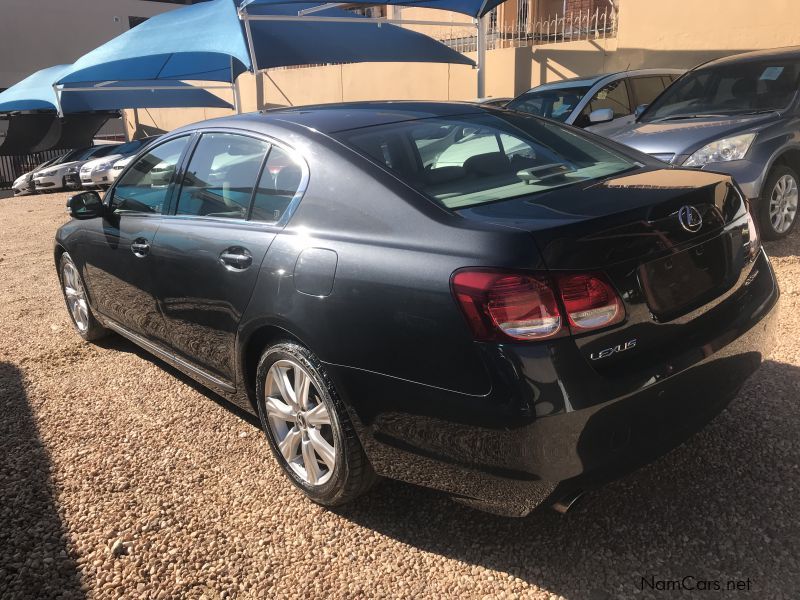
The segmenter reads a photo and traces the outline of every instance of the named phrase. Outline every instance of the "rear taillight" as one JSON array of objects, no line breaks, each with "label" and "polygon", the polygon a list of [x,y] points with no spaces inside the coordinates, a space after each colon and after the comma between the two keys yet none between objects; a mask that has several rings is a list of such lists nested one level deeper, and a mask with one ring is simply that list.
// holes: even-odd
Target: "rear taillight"
[{"label": "rear taillight", "polygon": [[519,340],[533,340],[553,337],[561,331],[561,315],[552,289],[546,280],[534,276],[488,271],[476,271],[469,270],[456,272],[452,281],[454,293],[465,314],[476,339],[485,340],[503,339],[507,336]]},{"label": "rear taillight", "polygon": [[[468,270],[456,271],[452,279],[453,292],[466,317],[476,339],[484,341],[523,340],[527,341],[548,339],[568,334],[570,329],[575,333],[598,329],[620,322],[624,317],[624,309],[621,300],[605,277],[599,274],[559,274],[553,279],[543,276],[487,270]],[[557,300],[557,294],[561,297],[562,307]]]},{"label": "rear taillight", "polygon": [[624,309],[621,301],[614,289],[604,276],[597,274],[561,274],[556,276],[556,280],[571,329],[575,333],[601,328],[620,322],[624,317]]}]

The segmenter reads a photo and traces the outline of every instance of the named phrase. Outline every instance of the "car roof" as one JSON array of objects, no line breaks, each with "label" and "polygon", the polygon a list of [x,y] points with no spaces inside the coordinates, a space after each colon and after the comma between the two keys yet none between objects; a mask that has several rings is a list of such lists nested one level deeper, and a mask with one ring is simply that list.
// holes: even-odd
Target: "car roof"
[{"label": "car roof", "polygon": [[542,91],[550,89],[562,89],[572,87],[590,87],[607,78],[622,76],[665,75],[674,74],[682,74],[686,69],[668,68],[651,68],[643,69],[611,72],[585,77],[579,77],[569,78],[533,87],[529,91]]},{"label": "car roof", "polygon": [[387,101],[361,102],[339,103],[289,108],[273,109],[207,121],[182,128],[176,131],[189,131],[202,127],[226,127],[241,128],[246,125],[270,124],[281,125],[293,124],[325,134],[329,134],[359,128],[405,121],[470,114],[503,110],[495,107],[466,102]]},{"label": "car roof", "polygon": [[755,62],[770,58],[779,59],[800,60],[800,46],[787,47],[754,51],[736,54],[711,60],[696,67],[696,69],[702,69],[707,67],[750,62]]}]

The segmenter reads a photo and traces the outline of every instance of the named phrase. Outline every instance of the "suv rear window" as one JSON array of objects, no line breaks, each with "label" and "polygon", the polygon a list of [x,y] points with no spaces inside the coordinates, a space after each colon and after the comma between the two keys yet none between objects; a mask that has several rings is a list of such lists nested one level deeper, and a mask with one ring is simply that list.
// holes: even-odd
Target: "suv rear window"
[{"label": "suv rear window", "polygon": [[617,174],[636,166],[634,161],[559,125],[536,118],[510,113],[503,115],[473,114],[402,122],[340,132],[335,136],[345,144],[368,156],[409,184],[449,209],[459,209],[536,193]]}]

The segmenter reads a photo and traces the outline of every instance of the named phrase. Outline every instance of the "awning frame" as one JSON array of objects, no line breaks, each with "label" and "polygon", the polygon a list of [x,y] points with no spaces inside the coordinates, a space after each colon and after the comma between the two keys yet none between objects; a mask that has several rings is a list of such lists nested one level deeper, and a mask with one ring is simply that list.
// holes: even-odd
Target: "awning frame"
[{"label": "awning frame", "polygon": [[[472,17],[470,22],[458,23],[447,21],[407,19],[397,19],[378,17],[366,17],[362,16],[344,17],[316,16],[316,13],[333,8],[345,8],[353,4],[344,2],[333,2],[319,5],[315,7],[299,10],[296,16],[292,15],[267,15],[249,14],[246,4],[237,8],[237,14],[244,25],[253,73],[257,75],[262,71],[258,65],[250,23],[256,21],[312,22],[325,23],[356,23],[376,25],[379,27],[383,24],[400,25],[441,26],[458,26],[475,27],[477,34],[477,58],[476,62],[477,78],[477,97],[482,99],[485,95],[485,74],[486,54],[485,21],[486,17]],[[358,6],[373,6],[367,4]],[[485,6],[487,0],[482,3]]]},{"label": "awning frame", "polygon": [[[65,84],[56,84],[52,86],[55,94],[57,114],[61,118],[65,117],[61,99],[63,93],[68,92],[98,92],[109,91],[113,92],[124,91],[186,91],[188,86],[168,86],[119,86],[115,87],[103,85],[84,87],[69,87]],[[224,84],[216,85],[212,84],[206,85],[192,85],[191,87],[195,89],[210,90],[227,90],[231,91],[233,98],[233,103],[236,114],[241,114],[242,111],[240,93],[238,85],[235,79],[229,84]],[[110,81],[102,83],[118,83],[118,81]],[[231,72],[233,75],[233,65],[231,65]],[[231,57],[231,63],[233,63],[233,57]]]}]

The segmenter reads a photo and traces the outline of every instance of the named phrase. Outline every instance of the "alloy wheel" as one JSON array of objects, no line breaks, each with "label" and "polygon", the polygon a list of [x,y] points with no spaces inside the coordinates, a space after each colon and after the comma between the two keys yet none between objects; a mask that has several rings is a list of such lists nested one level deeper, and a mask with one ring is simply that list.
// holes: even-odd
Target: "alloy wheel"
[{"label": "alloy wheel", "polygon": [[320,387],[308,371],[295,361],[283,359],[274,363],[268,371],[265,384],[265,404],[267,420],[277,448],[290,467],[305,483],[315,486],[323,485],[331,478],[336,464],[335,442],[329,412],[319,392]]},{"label": "alloy wheel", "polygon": [[62,283],[68,307],[78,329],[82,333],[86,333],[89,328],[89,311],[85,293],[79,274],[74,264],[70,261],[65,261],[62,271]]},{"label": "alloy wheel", "polygon": [[797,213],[798,207],[798,200],[800,196],[797,182],[792,175],[786,174],[777,180],[770,197],[769,211],[769,215],[772,226],[776,233],[782,234],[789,230],[793,223]]}]

